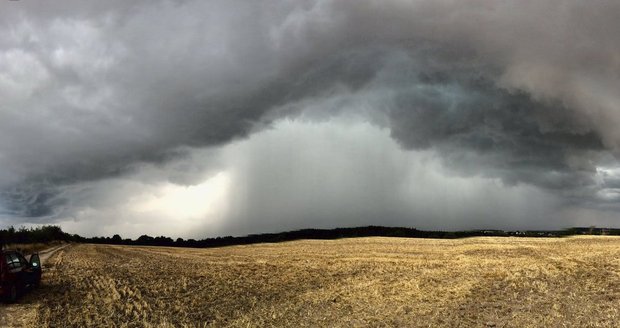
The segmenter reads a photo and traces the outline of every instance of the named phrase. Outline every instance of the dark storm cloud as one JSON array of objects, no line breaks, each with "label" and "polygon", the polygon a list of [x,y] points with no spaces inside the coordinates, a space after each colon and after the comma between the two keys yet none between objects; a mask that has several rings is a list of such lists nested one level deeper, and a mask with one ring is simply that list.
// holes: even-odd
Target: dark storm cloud
[{"label": "dark storm cloud", "polygon": [[[447,1],[252,1],[64,2],[60,3],[8,2],[0,4],[0,197],[4,213],[28,217],[51,216],[70,201],[61,194],[65,186],[126,174],[142,162],[159,163],[181,156],[178,148],[221,145],[264,129],[282,117],[294,117],[323,99],[351,94],[342,100],[364,105],[373,123],[390,129],[392,137],[407,149],[430,149],[441,153],[442,164],[461,175],[499,178],[509,185],[521,183],[536,185],[572,199],[597,199],[598,190],[610,195],[617,177],[596,171],[602,157],[616,153],[620,145],[619,114],[620,28],[620,5],[615,1],[532,1],[509,2]],[[315,115],[325,119],[342,109],[338,106],[329,110],[320,107]]]},{"label": "dark storm cloud", "polygon": [[[509,184],[524,182],[552,189],[563,190],[594,183],[589,176],[595,167],[574,165],[567,160],[571,157],[589,157],[588,152],[604,151],[604,147],[599,136],[591,131],[583,132],[571,128],[571,121],[561,117],[562,122],[546,122],[536,118],[537,111],[552,112],[555,106],[565,110],[561,104],[544,104],[533,100],[524,93],[512,94],[481,81],[441,81],[430,85],[416,84],[415,90],[396,95],[394,105],[390,113],[392,136],[406,147],[417,149],[436,148],[445,154],[446,165],[464,173],[500,177]],[[545,132],[541,127],[542,123],[553,128]]]}]

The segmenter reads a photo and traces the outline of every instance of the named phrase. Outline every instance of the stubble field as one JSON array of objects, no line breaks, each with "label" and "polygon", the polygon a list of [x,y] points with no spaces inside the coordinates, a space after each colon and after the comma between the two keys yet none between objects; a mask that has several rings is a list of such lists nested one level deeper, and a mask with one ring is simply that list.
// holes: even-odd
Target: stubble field
[{"label": "stubble field", "polygon": [[620,237],[574,237],[563,239],[496,238],[473,238],[457,240],[366,238],[325,241],[306,240],[293,242],[207,249],[81,245],[70,246],[52,257],[41,288],[28,295],[21,302],[30,304],[33,310],[30,325],[60,327],[191,327],[214,326],[250,327],[286,326],[291,327],[343,327],[372,326],[431,327],[616,327],[620,325]]}]

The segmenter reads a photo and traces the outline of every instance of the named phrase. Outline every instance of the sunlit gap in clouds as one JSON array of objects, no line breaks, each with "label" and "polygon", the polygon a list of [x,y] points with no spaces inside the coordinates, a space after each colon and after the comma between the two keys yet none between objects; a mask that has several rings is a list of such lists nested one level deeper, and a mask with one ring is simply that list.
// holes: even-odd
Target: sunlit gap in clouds
[{"label": "sunlit gap in clouds", "polygon": [[230,179],[225,172],[221,172],[201,183],[196,185],[185,186],[169,183],[165,183],[159,186],[155,187],[153,191],[137,197],[137,202],[130,207],[131,211],[142,214],[158,214],[176,218],[181,221],[190,221],[202,218],[214,218],[221,217],[225,211],[225,199],[227,191],[229,188]]},{"label": "sunlit gap in clouds", "polygon": [[[93,205],[93,199],[87,196],[82,204],[74,204],[74,207],[67,209],[67,216],[59,222],[67,230],[87,235],[110,235],[124,232],[123,237],[135,238],[141,234],[162,235],[177,237],[199,237],[204,229],[217,231],[228,211],[228,196],[231,178],[227,172],[221,171],[194,185],[186,185],[165,181],[152,184],[139,181],[140,176],[128,176],[121,179],[95,184],[88,187],[97,190],[93,194],[107,201]],[[116,187],[122,199],[115,199],[110,187]],[[98,225],[92,224],[98,221]]]}]

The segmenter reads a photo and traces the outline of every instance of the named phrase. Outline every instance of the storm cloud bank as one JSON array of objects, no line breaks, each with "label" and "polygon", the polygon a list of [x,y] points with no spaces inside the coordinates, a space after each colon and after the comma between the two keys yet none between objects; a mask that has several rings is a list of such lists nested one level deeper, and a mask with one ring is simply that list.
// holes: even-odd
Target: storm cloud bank
[{"label": "storm cloud bank", "polygon": [[[38,3],[24,1],[0,3],[0,212],[6,222],[73,222],[79,231],[90,231],[93,222],[151,222],[162,216],[154,210],[137,218],[128,213],[127,199],[164,183],[185,189],[211,182],[228,193],[215,197],[220,214],[192,213],[204,231],[247,233],[273,229],[366,223],[465,228],[491,224],[507,227],[562,226],[561,216],[583,224],[586,217],[614,224],[620,179],[616,155],[620,147],[620,4],[616,1],[432,1],[134,1]],[[342,134],[332,136],[339,147],[324,141],[330,130],[349,131],[377,153],[345,151],[359,143]],[[450,195],[428,207],[424,194],[438,195],[437,188],[450,188],[466,194],[460,203]],[[484,204],[479,197],[494,188],[507,195],[495,205]],[[324,178],[320,189],[301,176],[313,173]],[[425,172],[416,184],[406,178],[415,172]],[[260,193],[281,183],[282,193]],[[530,213],[528,201],[545,199]],[[263,158],[270,151],[278,152],[265,164]],[[269,149],[286,144],[287,153]],[[279,136],[265,145],[260,142],[271,135]],[[372,167],[364,166],[372,157],[378,160]],[[283,182],[282,169],[293,173]],[[220,221],[214,230],[204,222]],[[161,222],[174,222],[172,213]],[[439,208],[453,208],[449,216]],[[264,163],[256,167],[239,163]]]}]

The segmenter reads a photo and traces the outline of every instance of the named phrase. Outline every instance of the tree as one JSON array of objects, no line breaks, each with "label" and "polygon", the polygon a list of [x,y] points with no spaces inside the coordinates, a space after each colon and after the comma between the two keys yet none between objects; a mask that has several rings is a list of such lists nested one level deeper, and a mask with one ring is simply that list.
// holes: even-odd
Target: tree
[{"label": "tree", "polygon": [[136,241],[137,244],[142,245],[149,245],[153,244],[154,240],[154,238],[150,236],[146,235],[141,235]]},{"label": "tree", "polygon": [[112,237],[112,242],[117,244],[121,244],[123,240],[122,239],[120,235],[116,234]]}]

